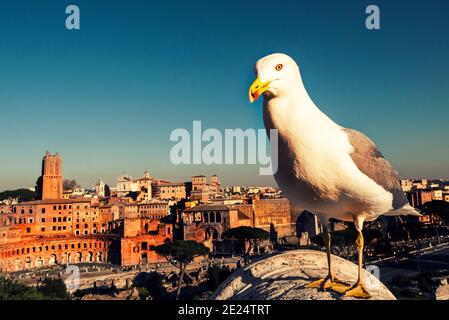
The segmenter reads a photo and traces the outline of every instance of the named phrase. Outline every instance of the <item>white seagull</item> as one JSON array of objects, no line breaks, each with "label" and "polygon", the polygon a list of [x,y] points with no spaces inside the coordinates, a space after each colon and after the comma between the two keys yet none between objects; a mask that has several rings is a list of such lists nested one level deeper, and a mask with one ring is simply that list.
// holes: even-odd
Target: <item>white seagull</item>
[{"label": "white seagull", "polygon": [[[251,103],[257,100],[259,96],[264,95],[263,116],[266,130],[278,129],[278,169],[274,176],[279,186],[286,196],[296,205],[316,214],[323,226],[323,234],[327,248],[328,266],[328,277],[309,283],[308,287],[331,289],[349,296],[364,298],[370,297],[362,279],[363,239],[362,229],[365,221],[373,221],[381,215],[420,215],[417,211],[409,205],[399,183],[398,174],[370,139],[358,131],[342,127],[333,121],[316,106],[309,96],[303,84],[298,66],[293,59],[284,54],[271,54],[259,60],[255,66],[256,79],[249,89],[249,99]],[[358,248],[358,282],[352,287],[336,279],[332,269],[330,249],[330,234],[328,228],[329,217],[343,221],[354,222],[358,235],[356,243]]]}]

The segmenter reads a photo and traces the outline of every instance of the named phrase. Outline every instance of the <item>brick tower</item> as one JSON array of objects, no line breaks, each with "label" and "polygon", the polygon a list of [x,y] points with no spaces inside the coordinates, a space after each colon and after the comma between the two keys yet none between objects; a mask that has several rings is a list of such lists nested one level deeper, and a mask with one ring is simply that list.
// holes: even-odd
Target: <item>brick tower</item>
[{"label": "brick tower", "polygon": [[39,194],[41,200],[52,199],[61,199],[63,196],[63,188],[62,165],[62,160],[59,154],[52,155],[47,151],[43,159],[42,163],[42,167],[41,186]]}]

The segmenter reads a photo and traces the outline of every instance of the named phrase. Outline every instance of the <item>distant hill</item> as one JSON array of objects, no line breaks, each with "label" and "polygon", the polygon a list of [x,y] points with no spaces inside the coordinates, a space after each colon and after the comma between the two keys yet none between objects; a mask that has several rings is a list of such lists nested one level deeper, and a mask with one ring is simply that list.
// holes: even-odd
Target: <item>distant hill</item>
[{"label": "distant hill", "polygon": [[30,190],[26,189],[19,189],[15,190],[9,190],[1,192],[0,193],[0,201],[10,198],[19,198],[19,202],[21,202],[37,200],[38,197],[36,193]]}]

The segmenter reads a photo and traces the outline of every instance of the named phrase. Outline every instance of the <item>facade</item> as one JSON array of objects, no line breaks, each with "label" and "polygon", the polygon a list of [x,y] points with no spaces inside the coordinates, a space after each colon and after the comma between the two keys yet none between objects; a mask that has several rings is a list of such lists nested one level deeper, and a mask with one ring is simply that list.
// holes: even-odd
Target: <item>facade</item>
[{"label": "facade", "polygon": [[105,197],[106,191],[106,185],[103,179],[101,177],[95,186],[95,192],[98,196],[103,197]]},{"label": "facade", "polygon": [[184,240],[193,240],[203,243],[211,249],[213,249],[213,240],[222,240],[224,231],[241,226],[250,226],[251,220],[250,218],[236,208],[231,208],[224,205],[199,205],[188,209],[182,213]]},{"label": "facade", "polygon": [[139,213],[139,206],[129,205],[128,204],[123,221],[123,233],[120,239],[121,257],[120,264],[125,266],[151,263],[164,261],[166,259],[155,253],[155,247],[162,244],[168,240],[173,240],[171,225],[162,224],[150,215]]},{"label": "facade", "polygon": [[134,182],[132,177],[125,174],[118,176],[116,180],[116,185],[115,192],[120,196],[125,196],[129,193],[132,192],[136,192],[138,191],[138,187],[136,183]]},{"label": "facade", "polygon": [[59,154],[52,155],[47,151],[42,161],[42,174],[38,181],[38,195],[41,200],[54,199],[58,199],[62,198],[63,190],[62,164],[62,160]]},{"label": "facade", "polygon": [[251,226],[263,229],[271,233],[275,233],[277,238],[294,235],[295,233],[295,221],[292,220],[292,208],[289,200],[285,198],[273,199],[260,199],[254,198],[250,204],[240,204],[230,205],[230,207],[235,208],[247,215],[251,220]]},{"label": "facade", "polygon": [[190,195],[191,200],[196,200],[202,203],[208,203],[218,194],[222,193],[222,189],[219,180],[218,176],[214,175],[210,177],[210,183],[207,183],[207,179],[203,174],[198,176],[193,176],[191,179],[191,183],[192,187]]},{"label": "facade", "polygon": [[153,184],[155,191],[155,197],[161,200],[174,200],[179,201],[187,198],[186,185],[183,183],[175,183],[164,181],[159,180]]},{"label": "facade", "polygon": [[60,155],[51,156],[48,152],[43,160],[42,189],[42,200],[0,206],[0,272],[9,272],[55,265],[85,262],[108,262],[120,265],[130,265],[156,262],[164,260],[154,252],[154,247],[172,239],[172,227],[159,221],[169,212],[168,203],[157,202],[134,204],[119,201],[103,203],[92,197],[88,198],[83,197],[62,199],[62,176]]},{"label": "facade", "polygon": [[410,191],[406,193],[407,198],[411,206],[418,208],[422,207],[425,203],[433,200],[433,192],[430,190],[413,190],[415,191]]}]

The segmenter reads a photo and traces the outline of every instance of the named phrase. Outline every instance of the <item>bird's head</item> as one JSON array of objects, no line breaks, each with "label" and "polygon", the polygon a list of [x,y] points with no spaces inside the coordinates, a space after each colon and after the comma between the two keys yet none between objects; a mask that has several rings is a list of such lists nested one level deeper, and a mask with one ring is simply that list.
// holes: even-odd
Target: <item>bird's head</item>
[{"label": "bird's head", "polygon": [[298,66],[292,58],[285,54],[276,53],[264,57],[257,61],[255,68],[256,79],[250,87],[248,95],[251,103],[255,102],[263,94],[267,97],[274,97],[284,95],[289,93],[291,89],[295,87],[301,79]]}]

